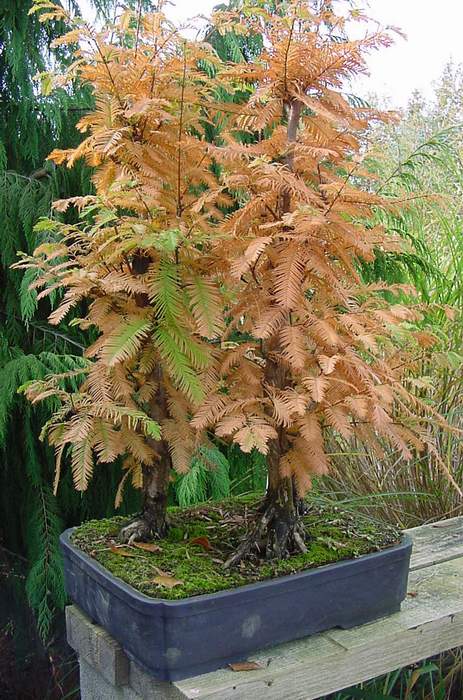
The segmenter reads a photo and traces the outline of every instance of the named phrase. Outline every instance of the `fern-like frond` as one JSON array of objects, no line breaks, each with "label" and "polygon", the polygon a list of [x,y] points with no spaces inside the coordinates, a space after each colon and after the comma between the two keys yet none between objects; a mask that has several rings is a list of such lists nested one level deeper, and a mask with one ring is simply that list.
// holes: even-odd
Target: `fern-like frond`
[{"label": "fern-like frond", "polygon": [[221,298],[219,290],[213,282],[195,275],[186,283],[186,289],[190,302],[190,307],[198,328],[199,333],[204,337],[212,339],[217,337],[222,333],[224,326]]},{"label": "fern-like frond", "polygon": [[176,339],[168,329],[160,325],[153,333],[153,339],[162,358],[165,362],[169,372],[176,386],[180,389],[193,401],[199,403],[203,397],[203,391],[200,380],[197,373],[193,368],[186,354],[179,349]]},{"label": "fern-like frond", "polygon": [[235,433],[233,437],[234,442],[239,445],[243,452],[248,453],[255,449],[263,454],[267,454],[269,449],[268,444],[269,440],[276,438],[277,434],[276,430],[263,418],[250,415],[247,419],[247,424]]},{"label": "fern-like frond", "polygon": [[285,309],[289,310],[296,306],[303,290],[302,285],[305,274],[305,267],[303,250],[298,245],[294,245],[282,250],[279,261],[275,268],[274,274],[275,282],[274,291],[275,297],[279,305]]},{"label": "fern-like frond", "polygon": [[304,329],[299,326],[292,325],[286,326],[280,329],[279,334],[281,340],[282,352],[283,357],[287,360],[295,371],[303,369],[307,356],[307,335]]},{"label": "fern-like frond", "polygon": [[161,320],[165,319],[169,321],[181,319],[184,309],[182,301],[182,293],[180,285],[178,265],[165,260],[161,260],[158,269],[155,274],[151,286],[152,302],[156,313]]},{"label": "fern-like frond", "polygon": [[78,491],[86,491],[88,483],[93,473],[94,464],[93,459],[93,437],[89,429],[88,434],[75,441],[71,444],[71,463],[74,485]]},{"label": "fern-like frond", "polygon": [[120,328],[111,333],[105,341],[103,347],[102,357],[109,366],[113,366],[117,364],[134,358],[140,350],[143,344],[150,332],[152,325],[150,321],[142,317],[132,319],[122,323]]}]

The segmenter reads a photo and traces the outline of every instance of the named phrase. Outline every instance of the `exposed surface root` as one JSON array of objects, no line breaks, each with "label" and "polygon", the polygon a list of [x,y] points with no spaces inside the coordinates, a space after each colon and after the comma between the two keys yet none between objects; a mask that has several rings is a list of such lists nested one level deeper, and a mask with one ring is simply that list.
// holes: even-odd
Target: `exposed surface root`
[{"label": "exposed surface root", "polygon": [[231,568],[243,560],[255,557],[271,560],[276,559],[284,559],[295,553],[307,553],[304,527],[296,508],[293,514],[273,502],[268,503],[264,501],[258,521],[236,550],[224,564],[224,568]]},{"label": "exposed surface root", "polygon": [[162,527],[151,524],[147,519],[142,516],[140,516],[121,529],[119,535],[120,542],[131,545],[135,542],[144,542],[165,537],[167,530],[167,524],[164,522]]}]

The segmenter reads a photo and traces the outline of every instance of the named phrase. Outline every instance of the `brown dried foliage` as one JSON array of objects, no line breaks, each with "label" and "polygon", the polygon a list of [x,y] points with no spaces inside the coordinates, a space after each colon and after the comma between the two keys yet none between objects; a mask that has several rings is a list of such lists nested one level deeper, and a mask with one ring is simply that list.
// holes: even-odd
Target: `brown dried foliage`
[{"label": "brown dried foliage", "polygon": [[[385,441],[398,448],[406,459],[429,442],[427,424],[432,411],[404,388],[403,377],[414,368],[411,359],[430,338],[412,328],[421,318],[420,309],[387,301],[402,288],[362,283],[358,261],[373,261],[376,249],[398,250],[400,243],[371,221],[375,207],[401,206],[375,193],[361,139],[372,121],[391,119],[391,115],[352,106],[343,94],[343,83],[364,71],[367,52],[391,44],[388,34],[376,33],[355,41],[344,38],[346,18],[335,16],[328,1],[315,13],[303,2],[289,2],[283,16],[265,11],[262,4],[245,12],[217,12],[213,19],[218,32],[262,33],[265,46],[259,59],[245,64],[223,66],[209,45],[184,40],[159,12],[139,18],[126,12],[111,36],[81,25],[67,39],[81,42],[73,72],[93,85],[98,106],[79,123],[86,137],[76,149],[52,152],[51,158],[58,163],[84,158],[95,167],[96,196],[55,203],[59,211],[72,204],[88,212],[90,224],[60,227],[59,240],[39,247],[32,259],[22,260],[21,267],[38,266],[44,295],[57,286],[67,291],[49,320],[58,323],[84,300],[87,305],[82,327],[95,326],[100,336],[87,352],[93,363],[79,395],[70,401],[54,386],[32,386],[28,392],[35,401],[54,390],[65,403],[48,430],[60,458],[64,446],[71,443],[76,486],[84,489],[90,477],[93,451],[101,462],[122,455],[135,483],[141,484],[141,465],[155,463],[159,439],[167,441],[175,469],[185,471],[196,442],[210,430],[249,451],[278,454],[280,479],[292,478],[301,494],[308,490],[312,474],[324,474],[329,468],[324,442],[327,429],[358,438],[380,452]],[[219,88],[232,94],[244,84],[252,89],[245,105],[218,100]],[[222,128],[218,142],[211,144],[205,140],[204,125],[215,118]],[[239,139],[242,132],[254,135],[251,145]],[[348,21],[363,20],[352,10]]]}]

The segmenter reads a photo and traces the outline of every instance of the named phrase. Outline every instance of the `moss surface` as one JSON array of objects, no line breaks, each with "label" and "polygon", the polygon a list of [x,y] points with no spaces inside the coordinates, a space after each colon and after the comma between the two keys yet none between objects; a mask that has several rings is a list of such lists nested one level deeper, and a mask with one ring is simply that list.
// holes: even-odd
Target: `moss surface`
[{"label": "moss surface", "polygon": [[[210,593],[292,573],[380,550],[397,543],[400,537],[399,532],[387,525],[379,524],[333,507],[326,508],[309,501],[309,509],[305,518],[307,553],[293,556],[285,560],[272,562],[262,561],[246,562],[232,570],[224,570],[223,563],[252,525],[257,502],[255,497],[237,499],[185,509],[172,508],[169,515],[170,527],[167,539],[156,542],[161,551],[150,552],[136,547],[120,546],[117,542],[118,531],[128,520],[122,517],[85,522],[72,535],[72,543],[91,556],[115,575],[138,590],[152,597],[179,599],[199,594]],[[171,577],[181,582],[169,588],[173,581],[163,576]],[[167,585],[152,580],[160,577]]]}]

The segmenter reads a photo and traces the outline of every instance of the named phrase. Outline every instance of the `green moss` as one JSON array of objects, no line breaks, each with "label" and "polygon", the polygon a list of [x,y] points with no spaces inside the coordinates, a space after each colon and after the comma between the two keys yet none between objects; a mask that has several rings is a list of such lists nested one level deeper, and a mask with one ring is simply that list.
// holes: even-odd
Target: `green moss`
[{"label": "green moss", "polygon": [[[174,508],[169,511],[170,527],[168,537],[158,543],[161,551],[151,552],[134,547],[115,548],[118,531],[128,519],[120,517],[84,523],[73,533],[73,543],[100,563],[113,574],[143,593],[153,597],[176,599],[223,590],[363,555],[390,546],[399,540],[399,532],[389,526],[376,523],[332,507],[324,508],[309,501],[309,509],[305,519],[307,553],[296,555],[281,561],[259,561],[247,562],[232,570],[224,570],[223,563],[236,547],[253,522],[257,501],[255,496],[184,509]],[[167,574],[183,583],[170,589],[152,580],[161,574]],[[202,537],[199,544],[194,541]]]}]

